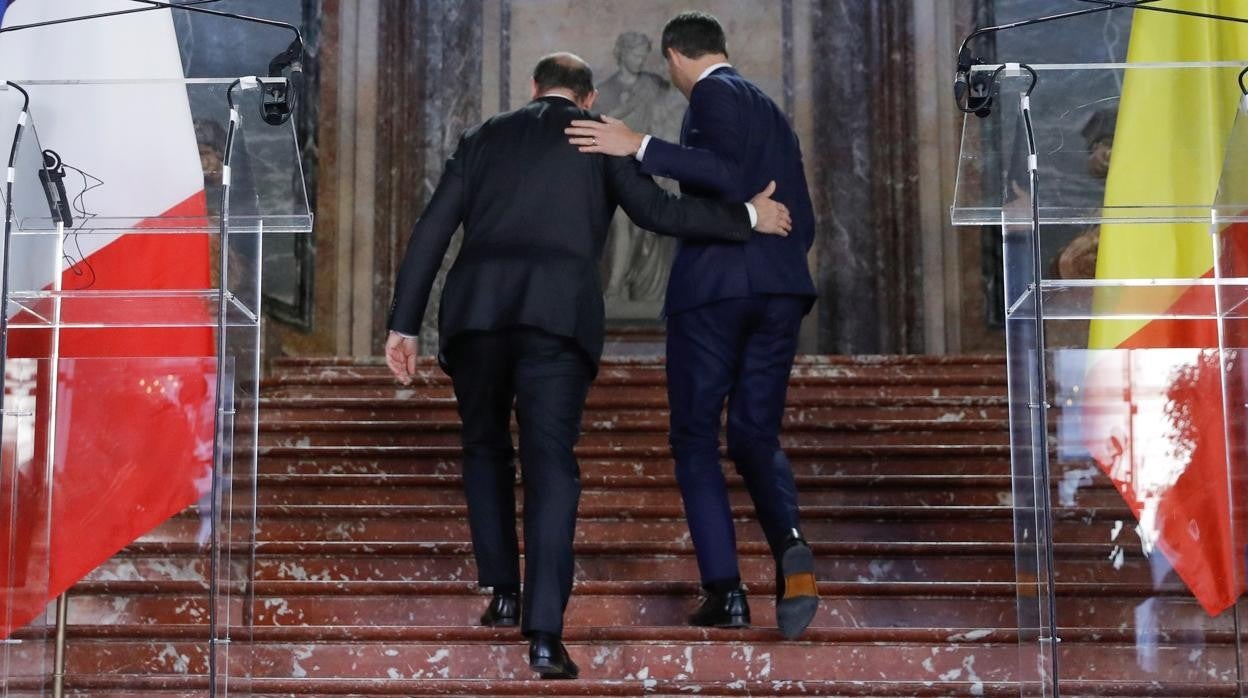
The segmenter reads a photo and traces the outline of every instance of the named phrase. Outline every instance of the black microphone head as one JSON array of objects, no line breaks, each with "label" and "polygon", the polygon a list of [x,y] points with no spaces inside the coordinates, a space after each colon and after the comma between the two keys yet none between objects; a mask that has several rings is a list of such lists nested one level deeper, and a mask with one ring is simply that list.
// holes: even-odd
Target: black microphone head
[{"label": "black microphone head", "polygon": [[282,81],[266,82],[262,80],[261,85],[262,92],[261,105],[262,118],[269,125],[277,126],[286,122],[295,108],[296,93],[289,81]]},{"label": "black microphone head", "polygon": [[973,111],[972,104],[975,94],[974,78],[971,71],[974,66],[982,64],[982,59],[973,56],[968,45],[963,45],[959,52],[955,72],[954,90],[955,102],[961,107],[964,97],[967,101],[967,110]]},{"label": "black microphone head", "polygon": [[269,66],[269,77],[283,77],[286,71],[301,72],[304,53],[304,46],[301,37],[296,37],[289,46],[271,60]]},{"label": "black microphone head", "polygon": [[976,61],[973,57],[968,45],[963,45],[960,50],[957,59],[957,66],[956,70],[958,74],[965,75]]},{"label": "black microphone head", "polygon": [[261,81],[263,93],[261,107],[262,117],[265,122],[274,126],[280,125],[288,120],[296,105],[298,91],[301,87],[302,77],[302,62],[304,54],[304,47],[301,37],[296,37],[289,46],[271,60],[269,67],[269,76],[276,78],[286,77],[286,81],[266,83]]},{"label": "black microphone head", "polygon": [[991,112],[993,102],[997,92],[996,74],[980,71],[970,76],[968,83],[969,95],[967,99],[967,110],[982,118],[986,118]]}]

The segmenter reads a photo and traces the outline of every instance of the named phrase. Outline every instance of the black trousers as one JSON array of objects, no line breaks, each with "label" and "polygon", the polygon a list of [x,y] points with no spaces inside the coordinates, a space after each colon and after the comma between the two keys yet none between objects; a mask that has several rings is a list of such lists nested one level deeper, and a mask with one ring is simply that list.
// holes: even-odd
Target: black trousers
[{"label": "black trousers", "polygon": [[466,333],[453,338],[446,353],[463,426],[463,477],[479,584],[490,587],[518,587],[520,580],[514,488],[515,474],[510,424],[513,403],[518,424],[524,500],[525,571],[523,589],[522,630],[526,636],[535,631],[560,635],[573,581],[573,540],[581,485],[579,466],[572,450],[580,437],[580,422],[593,371],[585,354],[571,340],[528,328]]}]

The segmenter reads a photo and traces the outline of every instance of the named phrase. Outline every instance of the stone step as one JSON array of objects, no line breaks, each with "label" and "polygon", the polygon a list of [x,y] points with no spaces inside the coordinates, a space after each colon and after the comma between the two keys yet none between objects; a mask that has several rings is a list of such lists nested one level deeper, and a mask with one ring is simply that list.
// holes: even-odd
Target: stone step
[{"label": "stone step", "polygon": [[[381,696],[403,696],[407,698],[429,698],[447,696],[595,696],[599,697],[696,695],[706,698],[722,698],[741,696],[821,696],[825,698],[858,698],[866,696],[959,697],[979,697],[1018,696],[1019,687],[1011,682],[940,682],[839,682],[834,680],[793,682],[779,680],[712,682],[688,680],[660,681],[648,678],[625,680],[614,679],[553,682],[531,679],[499,680],[477,679],[317,679],[278,678],[274,679],[232,679],[233,691],[257,698],[290,698],[294,696],[351,696],[358,698]],[[147,677],[91,676],[72,675],[66,679],[66,695],[96,698],[201,698],[208,689],[207,678],[195,676]],[[43,698],[44,692],[10,693],[11,698]],[[1205,696],[1197,693],[1171,693],[1172,696]],[[1231,694],[1215,693],[1207,695],[1218,696]]]},{"label": "stone step", "polygon": [[[856,433],[919,432],[934,438],[937,433],[956,432],[986,432],[1008,435],[1008,423],[1007,419],[898,419],[859,418],[817,420],[804,418],[785,424],[784,434]],[[337,432],[386,434],[393,432],[428,435],[447,433],[459,434],[463,428],[460,419],[411,421],[405,420],[353,420],[311,419],[306,420],[263,420],[262,434]],[[601,418],[583,420],[582,431],[588,434],[598,432],[657,435],[665,439],[669,432],[669,420],[646,416],[625,418],[616,414]]]},{"label": "stone step", "polygon": [[[393,543],[380,552],[365,544],[319,545],[307,553],[260,553],[255,559],[255,578],[260,581],[475,581],[476,571],[469,545],[449,543],[425,549]],[[855,551],[851,545],[815,545],[817,578],[826,582],[959,582],[963,581],[1012,582],[1016,579],[1016,561],[1011,551],[977,553],[974,545],[949,544],[946,551],[908,551],[905,546],[880,545]],[[697,562],[689,546],[633,547],[600,545],[577,550],[575,578],[585,581],[697,580]],[[139,545],[114,557],[87,576],[87,581],[144,581],[205,583],[207,562],[202,550],[190,545],[141,553]],[[1058,557],[1055,568],[1059,582],[1134,584],[1152,584],[1151,569],[1143,555],[1125,556],[1117,568],[1109,562],[1109,545],[1096,559]],[[767,551],[759,544],[739,553],[742,578],[748,582],[772,580],[776,563]]]},{"label": "stone step", "polygon": [[[790,409],[841,408],[867,408],[882,410],[913,408],[976,409],[985,408],[1008,408],[1008,400],[1004,391],[980,395],[930,389],[895,394],[854,391],[808,389],[802,386],[794,386],[786,396],[786,407]],[[355,397],[319,390],[312,386],[307,393],[288,391],[263,393],[260,402],[262,408],[288,408],[317,407],[329,409],[440,407],[454,407],[456,398],[447,386],[433,386],[417,390],[403,389],[401,394],[372,398]],[[585,405],[587,410],[623,410],[666,409],[668,405],[665,386],[635,387],[591,386]]]},{"label": "stone step", "polygon": [[[796,477],[833,475],[856,476],[1010,476],[1008,453],[1002,454],[1000,448],[955,448],[951,452],[937,448],[894,448],[888,454],[876,455],[865,449],[841,449],[844,453],[829,455],[807,452],[811,449],[791,449],[788,454]],[[395,449],[323,448],[311,449],[281,448],[266,450],[259,458],[259,472],[263,475],[318,475],[349,474],[378,476],[460,474],[460,449]],[[585,456],[583,452],[579,460],[583,478],[608,477],[672,477],[675,463],[664,449],[644,449],[613,455]],[[1071,470],[1086,471],[1088,464],[1054,464],[1055,480]],[[731,472],[731,464],[725,459],[725,467]]]},{"label": "stone step", "polygon": [[[843,459],[886,458],[899,460],[936,458],[945,459],[996,455],[998,467],[1008,467],[1009,448],[1008,443],[962,444],[953,445],[924,443],[919,439],[912,439],[910,443],[882,444],[865,439],[863,443],[846,444],[840,443],[786,444],[785,451],[791,460],[809,460],[816,457],[828,461]],[[321,462],[360,459],[402,459],[406,461],[434,459],[444,461],[458,460],[461,454],[459,445],[441,446],[407,445],[402,446],[350,445],[311,445],[261,446],[257,452],[263,461],[275,458],[313,460]],[[578,460],[613,460],[627,465],[639,461],[670,458],[670,448],[665,444],[634,444],[627,446],[613,446],[607,443],[591,445],[579,444],[575,450]]]},{"label": "stone step", "polygon": [[[864,682],[821,680],[796,682],[781,680],[714,682],[691,680],[611,679],[553,682],[528,679],[502,680],[474,679],[315,679],[279,678],[271,679],[233,679],[234,690],[259,698],[289,698],[293,696],[328,696],[432,698],[446,696],[597,696],[601,697],[698,695],[703,698],[724,698],[744,696],[820,696],[824,698],[979,698],[1017,698],[1021,685],[1012,681],[874,681]],[[198,676],[133,677],[72,675],[66,679],[67,695],[97,698],[201,698],[208,687],[206,678]],[[1195,682],[1173,683],[1150,681],[1084,681],[1063,682],[1063,696],[1070,698],[1219,698],[1239,695],[1234,685]],[[12,698],[41,698],[44,693],[11,693]]]},{"label": "stone step", "polygon": [[[292,556],[305,559],[318,558],[336,559],[345,556],[393,555],[414,558],[425,556],[471,556],[471,545],[465,541],[257,541],[256,550],[260,556]],[[819,541],[809,542],[816,556],[852,556],[874,558],[910,556],[927,559],[949,556],[962,557],[1015,556],[1013,542],[971,541]],[[581,541],[576,544],[577,555],[630,556],[636,558],[648,556],[692,556],[693,550],[687,541],[643,541],[611,540],[607,541]],[[189,540],[141,540],[121,550],[121,556],[174,556],[192,558],[207,555],[207,548]],[[1055,559],[1078,563],[1107,561],[1121,547],[1110,543],[1060,543],[1055,544]],[[742,556],[762,556],[770,554],[767,543],[760,541],[739,541],[738,550]],[[238,541],[221,547],[241,557],[247,553],[246,543]],[[1123,550],[1125,564],[1144,558],[1129,547]]]},{"label": "stone step", "polygon": [[[838,395],[825,395],[805,406],[790,400],[785,415],[785,424],[819,423],[863,418],[866,413],[879,420],[919,420],[958,421],[972,419],[1004,420],[1008,418],[1008,408],[1003,398],[961,398],[957,397],[875,398],[843,399]],[[324,420],[341,422],[350,420],[443,421],[459,419],[457,404],[452,397],[432,398],[419,396],[406,399],[356,398],[325,397],[321,398],[267,397],[261,399],[262,427],[288,421]],[[667,422],[669,413],[666,395],[643,396],[628,400],[594,393],[586,403],[585,421],[591,422],[609,419],[631,420],[646,419]]]},{"label": "stone step", "polygon": [[[260,519],[258,538],[262,541],[419,541],[454,542],[468,540],[465,505],[461,504],[385,507],[266,505],[258,507]],[[1013,541],[1013,510],[1005,506],[964,507],[960,506],[815,506],[803,508],[803,533],[811,541],[846,540],[868,542]],[[688,530],[680,504],[660,505],[630,511],[581,503],[576,540],[586,542],[605,540],[653,543],[688,541]],[[1060,543],[1112,543],[1129,550],[1140,544],[1131,514],[1124,508],[1056,508],[1055,540]],[[181,542],[194,540],[201,523],[193,508],[148,533],[142,540],[149,542]],[[739,541],[762,541],[762,531],[753,522],[752,505],[733,508]],[[239,536],[246,532],[240,521]]]},{"label": "stone step", "polygon": [[[809,630],[799,642],[780,642],[774,630],[759,628],[743,631],[634,626],[610,628],[569,628],[564,638],[584,680],[683,681],[695,675],[700,682],[764,681],[778,677],[786,681],[826,681],[831,667],[839,681],[1009,682],[1018,680],[1019,652],[1015,630],[982,628],[826,628]],[[368,627],[299,626],[256,628],[248,663],[256,678],[357,679],[530,680],[524,643],[514,630],[449,627]],[[204,673],[206,663],[197,630],[136,625],[70,628],[68,658],[71,674]],[[1134,632],[1112,628],[1062,629],[1061,662],[1068,680],[1105,682],[1140,681]],[[1233,680],[1235,665],[1233,636],[1227,631],[1213,631],[1198,643],[1162,637],[1154,648],[1158,670],[1148,678],[1161,684],[1179,682],[1197,686]]]},{"label": "stone step", "polygon": [[[918,399],[953,397],[969,407],[986,400],[999,401],[1005,397],[1005,386],[998,384],[963,384],[957,382],[935,385],[899,380],[888,384],[863,384],[844,381],[837,384],[791,384],[787,392],[786,404],[797,406],[838,404],[828,398],[835,393],[836,400],[912,401]],[[453,400],[453,392],[449,384],[405,387],[379,378],[345,383],[331,381],[308,383],[289,381],[276,385],[262,385],[262,394],[266,397],[315,400],[326,399],[370,399],[385,400],[426,399]],[[590,401],[618,400],[621,406],[653,404],[666,398],[666,386],[657,382],[646,385],[610,385],[595,383],[589,394]]]},{"label": "stone step", "polygon": [[[913,383],[924,383],[930,385],[1005,385],[1006,374],[1003,365],[972,364],[956,365],[893,364],[889,365],[817,364],[804,362],[795,364],[790,374],[790,384],[805,385],[851,385]],[[295,385],[329,384],[346,385],[379,384],[397,385],[394,377],[384,364],[351,366],[328,366],[289,371],[278,371],[263,380],[262,388]],[[603,365],[593,383],[598,386],[646,385],[664,385],[666,381],[666,366],[651,363],[630,365]],[[420,361],[412,377],[412,386],[450,385],[450,379],[440,368],[430,362]]]},{"label": "stone step", "polygon": [[[460,421],[455,400],[355,400],[351,398],[328,398],[324,400],[304,400],[300,398],[267,398],[261,407],[261,429],[288,430],[287,423],[337,423],[341,425],[372,422],[390,422],[400,428]],[[1006,428],[1009,414],[1006,406],[928,405],[904,405],[885,407],[861,405],[832,406],[826,400],[814,407],[791,406],[785,409],[784,429],[817,427],[823,430],[884,430],[950,423],[974,423],[977,427]],[[608,405],[587,405],[582,423],[585,432],[614,426],[631,431],[668,431],[669,412],[665,397],[645,405],[623,406],[614,401]]]},{"label": "stone step", "polygon": [[[883,449],[896,446],[929,449],[934,442],[941,442],[943,449],[983,446],[1008,449],[1009,435],[1003,431],[949,432],[912,431],[902,432],[845,432],[841,433],[791,432],[781,434],[780,441],[783,449],[819,452],[824,448],[835,453],[857,448]],[[452,449],[458,453],[461,442],[458,431],[436,432],[413,429],[407,430],[365,431],[333,428],[322,431],[305,431],[278,433],[268,430],[260,434],[259,444],[263,453],[273,453],[275,449],[336,447],[379,448]],[[578,442],[577,452],[595,455],[606,453],[651,453],[654,449],[669,452],[667,432],[635,433],[607,431],[585,433]]]},{"label": "stone step", "polygon": [[[371,626],[474,626],[490,598],[472,582],[422,581],[357,581],[351,582],[267,581],[255,583],[250,615],[256,625]],[[1006,627],[1015,621],[1017,588],[1013,583],[969,582],[821,582],[822,600],[812,628]],[[1233,629],[1230,615],[1210,619],[1182,586],[1172,585],[1157,590],[1150,585],[1059,584],[1057,614],[1062,627],[1133,627],[1143,601],[1149,600],[1149,632],[1202,634]],[[207,594],[202,582],[82,582],[73,589],[69,620],[74,625],[207,624],[208,618]],[[614,627],[622,625],[683,626],[699,595],[696,582],[640,581],[583,581],[576,585],[565,619],[567,627]],[[774,583],[760,581],[750,584],[750,605],[756,627],[774,628]],[[246,602],[241,595],[230,600],[231,623],[241,623]]]},{"label": "stone step", "polygon": [[[800,354],[794,360],[795,366],[858,366],[862,367],[881,366],[971,366],[994,367],[998,370],[1005,371],[1006,356],[1002,353],[956,354],[945,355],[923,354],[839,355],[829,354]],[[279,356],[272,359],[272,366],[277,373],[312,368],[385,367],[385,360],[381,357],[304,356],[300,357]],[[606,369],[620,369],[632,367],[665,366],[665,357],[604,356],[600,364]],[[430,357],[422,357],[417,360],[422,365],[434,366],[436,362]]]},{"label": "stone step", "polygon": [[[814,476],[797,479],[799,500],[803,506],[979,506],[1010,505],[1012,498],[1008,481],[996,476],[939,476],[843,478],[834,476]],[[378,506],[443,504],[459,501],[463,496],[462,478],[456,474],[440,475],[319,475],[261,476],[258,491],[260,504],[313,505],[320,504]],[[659,478],[618,476],[582,478],[582,502],[597,505],[615,505],[624,510],[680,502],[680,493],[674,476]],[[1123,499],[1107,481],[1099,481],[1066,495],[1071,502],[1083,506],[1110,507],[1119,505]],[[747,505],[752,501],[740,478],[734,475],[728,480],[730,501],[737,505]],[[517,497],[523,488],[517,483]]]}]

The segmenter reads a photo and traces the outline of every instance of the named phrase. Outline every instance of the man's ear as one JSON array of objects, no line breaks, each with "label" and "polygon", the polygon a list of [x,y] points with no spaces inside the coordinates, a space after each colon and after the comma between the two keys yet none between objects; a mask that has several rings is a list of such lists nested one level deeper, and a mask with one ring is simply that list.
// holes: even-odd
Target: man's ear
[{"label": "man's ear", "polygon": [[531,95],[530,100],[536,99],[538,95],[538,88],[535,79],[531,78],[530,77]]},{"label": "man's ear", "polygon": [[580,107],[588,111],[588,110],[592,110],[593,105],[599,94],[599,90],[595,89],[582,101]]}]

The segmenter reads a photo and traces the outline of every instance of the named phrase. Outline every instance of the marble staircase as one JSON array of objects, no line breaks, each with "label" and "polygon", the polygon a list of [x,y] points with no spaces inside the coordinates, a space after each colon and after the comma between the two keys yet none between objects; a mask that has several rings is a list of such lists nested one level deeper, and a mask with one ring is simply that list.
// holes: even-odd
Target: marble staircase
[{"label": "marble staircase", "polygon": [[[805,532],[817,555],[823,604],[811,628],[798,642],[784,642],[773,624],[772,563],[738,477],[730,475],[745,577],[756,626],[746,631],[694,629],[683,622],[696,598],[696,570],[667,449],[663,367],[650,359],[608,360],[590,396],[581,446],[584,494],[577,534],[577,580],[565,639],[583,674],[576,682],[535,682],[519,632],[475,627],[489,596],[476,587],[458,475],[457,418],[448,380],[431,364],[422,364],[417,386],[399,387],[377,362],[336,359],[283,359],[263,385],[257,508],[260,541],[254,565],[254,602],[239,594],[225,612],[255,629],[235,636],[230,658],[255,678],[230,685],[238,695],[677,696],[1018,696],[1027,661],[1020,652],[1004,362],[997,356],[962,357],[804,357],[794,369],[784,438],[801,488]],[[1081,483],[1059,500],[1056,537],[1063,669],[1067,696],[1230,696],[1236,663],[1234,627],[1226,617],[1208,619],[1180,585],[1155,585],[1128,512],[1109,482],[1082,463],[1055,463],[1055,498],[1064,481]],[[68,653],[70,694],[97,696],[203,696],[207,658],[203,637],[205,560],[193,540],[200,521],[192,509],[126,549],[72,590]],[[1137,622],[1147,602],[1153,640],[1142,660]]]}]

